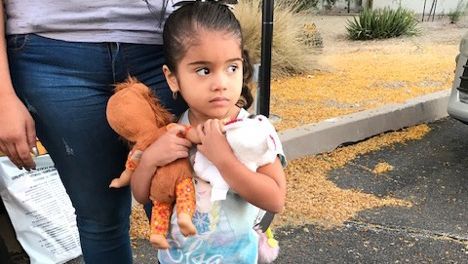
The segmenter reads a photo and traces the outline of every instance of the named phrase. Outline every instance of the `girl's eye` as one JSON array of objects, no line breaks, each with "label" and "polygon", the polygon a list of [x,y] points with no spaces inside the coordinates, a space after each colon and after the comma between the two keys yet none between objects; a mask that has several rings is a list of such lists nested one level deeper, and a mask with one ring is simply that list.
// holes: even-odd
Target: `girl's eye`
[{"label": "girl's eye", "polygon": [[209,74],[210,73],[209,69],[205,68],[201,68],[201,69],[196,70],[196,73],[201,76],[204,76]]},{"label": "girl's eye", "polygon": [[228,72],[234,73],[233,72],[237,71],[238,67],[237,65],[230,65],[228,68]]}]

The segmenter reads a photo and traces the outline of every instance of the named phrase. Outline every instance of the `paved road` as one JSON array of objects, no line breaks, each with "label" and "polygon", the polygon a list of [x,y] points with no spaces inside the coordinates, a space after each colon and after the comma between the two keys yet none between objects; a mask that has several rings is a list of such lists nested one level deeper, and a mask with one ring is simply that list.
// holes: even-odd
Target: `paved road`
[{"label": "paved road", "polygon": [[[414,202],[413,208],[393,207],[374,209],[361,213],[354,219],[346,223],[344,227],[332,230],[324,230],[311,226],[287,230],[280,230],[278,237],[282,246],[282,254],[276,263],[468,263],[468,126],[451,119],[444,119],[430,125],[432,131],[421,140],[398,145],[360,157],[343,168],[332,171],[329,176],[340,188],[359,189],[364,192],[384,196],[389,195]],[[387,177],[377,177],[363,167],[373,168],[379,160],[394,165],[394,170],[386,174]]]}]

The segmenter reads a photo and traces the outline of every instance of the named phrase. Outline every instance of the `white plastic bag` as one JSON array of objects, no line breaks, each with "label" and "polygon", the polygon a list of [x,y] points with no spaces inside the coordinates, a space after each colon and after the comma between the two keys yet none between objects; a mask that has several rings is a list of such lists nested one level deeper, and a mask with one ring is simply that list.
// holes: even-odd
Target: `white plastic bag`
[{"label": "white plastic bag", "polygon": [[47,264],[64,263],[81,255],[81,249],[77,227],[75,211],[49,155],[42,155],[35,158],[36,170],[30,171],[20,170],[6,157],[0,157],[0,193],[16,233],[17,239],[28,255],[32,264]]}]

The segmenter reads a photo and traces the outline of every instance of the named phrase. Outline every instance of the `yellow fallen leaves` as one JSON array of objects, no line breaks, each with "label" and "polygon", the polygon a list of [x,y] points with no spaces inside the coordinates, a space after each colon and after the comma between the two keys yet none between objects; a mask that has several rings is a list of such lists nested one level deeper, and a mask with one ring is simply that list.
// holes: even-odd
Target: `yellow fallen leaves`
[{"label": "yellow fallen leaves", "polygon": [[320,121],[330,118],[374,108],[393,103],[402,103],[415,97],[450,88],[453,80],[453,71],[455,67],[455,59],[458,49],[457,44],[430,44],[418,46],[401,44],[393,46],[389,45],[384,47],[350,50],[332,54],[325,54],[321,56],[320,65],[326,65],[327,71],[318,71],[312,76],[299,76],[272,81],[271,102],[271,113],[280,116],[282,121],[276,124],[277,129],[282,130]]},{"label": "yellow fallen leaves", "polygon": [[363,210],[385,206],[411,206],[411,202],[391,197],[380,198],[374,195],[355,190],[345,190],[339,188],[327,178],[327,172],[339,168],[360,155],[381,149],[396,143],[403,143],[409,140],[421,139],[430,129],[426,124],[414,127],[381,135],[357,144],[337,149],[333,152],[307,157],[292,161],[286,169],[287,181],[287,198],[285,212],[275,218],[275,226],[296,225],[312,223],[328,228],[340,225]]},{"label": "yellow fallen leaves", "polygon": [[377,164],[372,171],[375,174],[380,174],[388,172],[393,170],[393,166],[385,162],[381,162]]},{"label": "yellow fallen leaves", "polygon": [[133,239],[139,238],[140,239],[149,239],[150,229],[149,222],[142,205],[135,205],[132,209],[131,216],[130,237]]}]

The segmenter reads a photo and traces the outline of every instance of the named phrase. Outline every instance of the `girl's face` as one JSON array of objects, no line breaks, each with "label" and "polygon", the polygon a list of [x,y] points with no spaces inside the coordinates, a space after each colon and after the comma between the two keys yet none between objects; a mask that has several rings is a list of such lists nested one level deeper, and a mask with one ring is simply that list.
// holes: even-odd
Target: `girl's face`
[{"label": "girl's face", "polygon": [[170,87],[173,92],[177,91],[182,95],[190,108],[192,125],[196,125],[208,119],[222,119],[230,117],[233,118],[239,109],[234,105],[238,102],[241,93],[243,80],[242,55],[240,47],[240,40],[230,33],[226,32],[221,32],[199,29],[196,33],[199,37],[190,43],[185,55],[177,65],[177,73],[171,73],[165,66],[164,71]]}]

